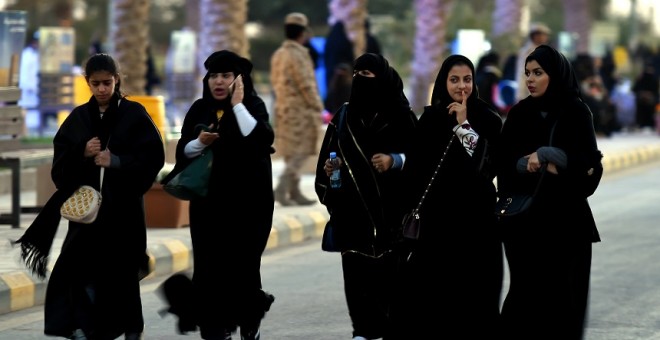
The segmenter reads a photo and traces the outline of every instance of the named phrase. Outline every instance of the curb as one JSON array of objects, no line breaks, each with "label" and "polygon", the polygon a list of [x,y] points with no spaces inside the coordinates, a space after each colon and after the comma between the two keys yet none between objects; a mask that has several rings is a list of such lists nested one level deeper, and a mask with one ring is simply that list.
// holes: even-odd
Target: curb
[{"label": "curb", "polygon": [[640,164],[660,159],[660,144],[654,144],[649,146],[634,148],[636,149],[619,152],[613,152],[609,154],[605,154],[602,161],[604,170],[604,174],[631,167]]},{"label": "curb", "polygon": [[[273,221],[273,225],[266,248],[267,250],[294,244],[321,237],[329,215],[326,210],[322,209],[287,215],[279,216]],[[0,315],[44,304],[46,288],[48,280],[41,280],[26,271],[16,271],[0,274]],[[190,240],[171,239],[162,241],[148,246],[148,251],[150,258],[150,266],[153,270],[146,278],[153,278],[168,275],[193,268],[193,258],[192,245]]]}]

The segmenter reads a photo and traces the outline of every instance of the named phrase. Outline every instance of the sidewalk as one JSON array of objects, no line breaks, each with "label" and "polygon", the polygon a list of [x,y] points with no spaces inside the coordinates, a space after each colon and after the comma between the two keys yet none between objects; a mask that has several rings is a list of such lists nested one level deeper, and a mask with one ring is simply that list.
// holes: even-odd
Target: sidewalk
[{"label": "sidewalk", "polygon": [[[31,275],[20,261],[18,249],[12,248],[7,240],[19,238],[37,215],[31,214],[22,214],[20,228],[13,228],[9,225],[0,225],[0,314],[7,313],[43,304],[46,283]],[[318,203],[308,207],[281,207],[276,204],[274,213],[273,228],[266,249],[292,245],[312,239],[319,239],[329,215],[324,206]],[[605,156],[603,160],[606,176],[619,170],[655,160],[660,160],[660,136],[654,134],[630,133],[628,134],[616,134],[609,138],[599,138],[598,143]],[[192,268],[192,250],[188,228],[169,228],[159,229],[149,228],[147,232],[148,236],[148,248],[155,270],[152,276],[162,276]],[[62,220],[54,242],[51,257],[51,267],[58,255],[67,229],[67,222]],[[303,191],[307,197],[315,198],[313,183],[314,174],[305,174],[301,182]],[[28,191],[21,194],[22,205],[34,205],[36,198],[35,191]],[[282,159],[274,159],[273,164],[273,178],[276,183],[283,168]],[[9,210],[10,202],[10,195],[0,195],[0,211],[5,212]]]}]

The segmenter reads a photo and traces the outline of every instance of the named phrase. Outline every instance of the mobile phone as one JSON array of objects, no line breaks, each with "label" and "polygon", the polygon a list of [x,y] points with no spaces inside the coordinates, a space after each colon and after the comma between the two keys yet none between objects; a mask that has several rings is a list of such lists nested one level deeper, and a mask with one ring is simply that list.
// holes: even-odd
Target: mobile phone
[{"label": "mobile phone", "polygon": [[228,88],[229,94],[230,95],[232,95],[234,91],[236,81],[241,77],[241,74],[240,74],[235,77],[235,79],[230,84]]}]

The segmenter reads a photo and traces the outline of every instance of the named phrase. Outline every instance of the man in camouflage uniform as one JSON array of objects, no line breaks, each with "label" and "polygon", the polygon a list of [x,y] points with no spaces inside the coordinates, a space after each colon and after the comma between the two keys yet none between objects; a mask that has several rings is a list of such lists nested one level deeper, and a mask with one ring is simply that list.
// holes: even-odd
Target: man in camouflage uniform
[{"label": "man in camouflage uniform", "polygon": [[285,31],[286,39],[274,53],[271,58],[270,80],[272,84],[275,98],[274,117],[276,153],[283,157],[285,163],[285,167],[275,191],[275,200],[283,206],[315,204],[316,200],[312,200],[303,196],[300,190],[300,173],[309,156],[318,156],[317,141],[321,126],[323,105],[318,90],[313,64],[308,49],[303,45],[309,38],[308,19],[303,13],[289,13],[285,19]]}]

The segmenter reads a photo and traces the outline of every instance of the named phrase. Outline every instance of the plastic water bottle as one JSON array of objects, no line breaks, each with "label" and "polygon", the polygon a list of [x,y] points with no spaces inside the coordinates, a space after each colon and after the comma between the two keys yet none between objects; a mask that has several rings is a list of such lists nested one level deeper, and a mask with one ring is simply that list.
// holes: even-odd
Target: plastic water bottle
[{"label": "plastic water bottle", "polygon": [[330,177],[330,182],[331,188],[332,188],[336,189],[341,187],[341,181],[339,165],[338,160],[336,157],[336,152],[330,152],[330,159],[334,169]]}]

